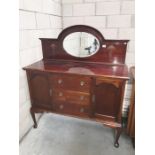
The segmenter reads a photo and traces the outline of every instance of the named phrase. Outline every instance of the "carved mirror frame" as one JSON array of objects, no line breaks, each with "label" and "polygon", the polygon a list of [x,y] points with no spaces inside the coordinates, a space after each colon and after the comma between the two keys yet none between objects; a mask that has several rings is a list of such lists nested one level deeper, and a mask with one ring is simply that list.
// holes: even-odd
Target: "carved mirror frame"
[{"label": "carved mirror frame", "polygon": [[[85,25],[74,25],[76,26],[72,26],[65,29],[60,33],[57,39],[45,38],[40,38],[42,42],[43,59],[50,60],[48,59],[67,60],[82,61],[89,62],[94,62],[116,64],[123,64],[125,63],[126,49],[128,41],[129,40],[108,40],[104,38],[100,32],[96,29],[92,27]],[[63,47],[63,42],[65,38],[65,37],[74,32],[85,32],[91,34],[97,38],[100,44],[99,50],[94,54],[89,57],[76,57],[69,54],[66,51]]]}]

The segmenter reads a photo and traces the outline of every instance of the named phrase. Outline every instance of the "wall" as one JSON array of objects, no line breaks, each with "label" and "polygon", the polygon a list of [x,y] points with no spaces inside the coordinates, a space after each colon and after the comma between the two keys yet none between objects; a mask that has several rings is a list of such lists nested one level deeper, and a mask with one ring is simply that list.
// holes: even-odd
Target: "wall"
[{"label": "wall", "polygon": [[[81,24],[88,25],[94,27],[100,31],[106,39],[129,39],[130,41],[128,45],[128,47],[126,57],[126,63],[129,67],[133,65],[134,65],[134,11],[135,13],[134,8],[135,3],[134,0],[62,0],[62,6],[63,24],[63,28],[65,28],[72,25]],[[123,110],[125,116],[126,112],[129,105],[130,94],[131,90],[131,85],[127,83],[126,87]]]},{"label": "wall", "polygon": [[62,29],[62,20],[61,5],[61,1],[59,0],[20,0],[19,3],[19,31],[20,33],[19,40],[20,52],[19,50],[20,57],[19,78],[20,82],[19,95],[19,115],[20,121],[19,119],[20,140],[25,134],[32,126],[32,120],[30,116],[29,110],[30,106],[30,100],[27,82],[25,71],[22,70],[22,67],[26,66],[41,59],[42,59],[42,55],[41,44],[40,40],[37,38],[43,37],[56,38],[59,33]]}]

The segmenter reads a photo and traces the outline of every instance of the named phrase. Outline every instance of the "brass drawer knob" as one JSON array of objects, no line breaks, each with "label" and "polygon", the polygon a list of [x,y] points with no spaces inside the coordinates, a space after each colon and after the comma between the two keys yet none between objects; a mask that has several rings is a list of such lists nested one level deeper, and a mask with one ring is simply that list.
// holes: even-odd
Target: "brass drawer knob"
[{"label": "brass drawer knob", "polygon": [[84,96],[80,96],[80,100],[84,100]]},{"label": "brass drawer knob", "polygon": [[62,105],[60,105],[59,108],[62,109],[65,107]]},{"label": "brass drawer knob", "polygon": [[64,95],[63,94],[62,92],[59,92],[59,95],[60,97]]},{"label": "brass drawer knob", "polygon": [[84,108],[81,108],[80,111],[81,113],[84,112]]},{"label": "brass drawer knob", "polygon": [[58,84],[61,84],[62,83],[62,79],[59,79],[58,82]]},{"label": "brass drawer knob", "polygon": [[80,84],[82,86],[84,86],[85,82],[83,81],[81,81]]}]

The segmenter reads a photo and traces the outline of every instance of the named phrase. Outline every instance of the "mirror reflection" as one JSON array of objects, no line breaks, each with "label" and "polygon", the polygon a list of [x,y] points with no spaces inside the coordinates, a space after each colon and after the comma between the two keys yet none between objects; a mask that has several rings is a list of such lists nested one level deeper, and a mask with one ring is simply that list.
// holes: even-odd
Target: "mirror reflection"
[{"label": "mirror reflection", "polygon": [[71,55],[77,57],[88,57],[95,54],[99,49],[100,46],[99,41],[96,37],[89,33],[83,32],[75,32],[73,33],[72,33],[65,37],[65,39],[63,41],[63,46],[66,52]]}]

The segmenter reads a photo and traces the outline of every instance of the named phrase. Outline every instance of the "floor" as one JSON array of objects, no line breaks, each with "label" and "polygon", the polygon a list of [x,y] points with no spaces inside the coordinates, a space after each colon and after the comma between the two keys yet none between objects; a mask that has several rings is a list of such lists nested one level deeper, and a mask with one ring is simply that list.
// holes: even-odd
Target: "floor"
[{"label": "floor", "polygon": [[38,124],[38,129],[32,129],[25,137],[20,144],[20,155],[135,155],[134,150],[132,146],[131,140],[125,135],[121,136],[119,141],[120,147],[118,148],[113,147],[114,135],[113,129],[105,127],[98,123],[90,121],[77,119],[75,118],[69,117],[53,114],[44,114],[41,118]]}]

